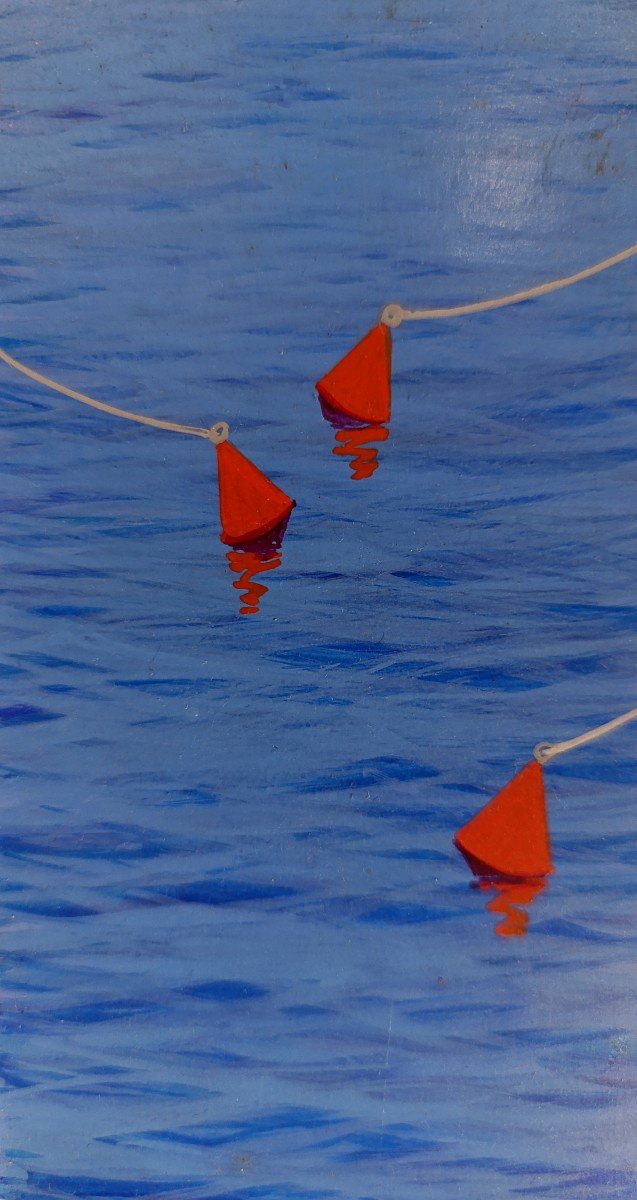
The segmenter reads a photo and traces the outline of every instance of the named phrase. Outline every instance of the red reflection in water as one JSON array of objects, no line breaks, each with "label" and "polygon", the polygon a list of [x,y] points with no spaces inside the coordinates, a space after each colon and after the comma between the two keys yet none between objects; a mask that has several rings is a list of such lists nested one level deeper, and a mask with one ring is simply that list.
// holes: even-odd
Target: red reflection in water
[{"label": "red reflection in water", "polygon": [[231,572],[240,578],[233,580],[232,586],[240,593],[240,601],[239,614],[244,615],[258,614],[261,600],[270,589],[262,582],[257,582],[256,577],[277,569],[282,561],[281,546],[287,523],[287,519],[266,537],[235,548],[227,552],[226,556]]},{"label": "red reflection in water", "polygon": [[494,928],[495,933],[503,937],[519,937],[526,933],[530,917],[523,906],[530,906],[546,886],[546,880],[541,879],[517,880],[502,878],[490,878],[472,882],[472,886],[485,893],[496,892],[486,905],[487,911],[504,917]]},{"label": "red reflection in water", "polygon": [[351,457],[350,465],[351,479],[356,480],[368,478],[376,471],[379,465],[377,449],[372,445],[365,444],[371,442],[383,442],[389,437],[389,431],[383,426],[365,426],[364,428],[356,429],[338,430],[335,439],[337,444],[332,451],[333,455]]},{"label": "red reflection in water", "polygon": [[323,416],[337,431],[335,435],[336,444],[332,451],[333,455],[350,458],[351,479],[358,480],[369,478],[379,467],[378,452],[373,443],[383,443],[389,438],[389,429],[383,424],[366,424],[337,412],[320,399],[320,403]]}]

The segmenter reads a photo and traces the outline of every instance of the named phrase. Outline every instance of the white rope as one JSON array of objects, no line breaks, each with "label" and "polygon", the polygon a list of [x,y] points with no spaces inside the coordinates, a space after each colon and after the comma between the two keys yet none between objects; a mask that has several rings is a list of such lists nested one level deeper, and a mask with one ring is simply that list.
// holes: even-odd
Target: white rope
[{"label": "white rope", "polygon": [[592,742],[637,718],[637,707],[612,720],[587,732],[576,737],[559,743],[551,744],[547,742],[540,742],[534,749],[533,753],[536,760],[541,764],[545,764],[555,757],[578,747]]},{"label": "white rope", "polygon": [[104,413],[149,427],[207,439],[217,445],[228,439],[229,427],[226,422],[221,421],[216,423],[210,428],[197,427],[146,416],[105,403],[76,390],[71,389],[44,375],[11,356],[0,347],[0,359],[10,367],[45,387]]},{"label": "white rope", "polygon": [[483,312],[519,303],[572,285],[597,274],[632,257],[637,255],[637,242],[622,251],[589,267],[583,269],[569,276],[560,278],[514,293],[488,300],[462,304],[450,307],[441,307],[413,310],[407,309],[396,303],[386,305],[380,315],[380,322],[392,328],[397,328],[405,320],[427,320],[449,318]]}]

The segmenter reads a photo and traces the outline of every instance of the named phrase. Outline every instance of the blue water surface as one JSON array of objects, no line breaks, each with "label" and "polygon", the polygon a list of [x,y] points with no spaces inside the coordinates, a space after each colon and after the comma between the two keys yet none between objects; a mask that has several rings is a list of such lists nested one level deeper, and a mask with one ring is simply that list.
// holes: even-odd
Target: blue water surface
[{"label": "blue water surface", "polygon": [[535,741],[567,737],[635,704],[636,270],[630,263],[542,301],[463,320],[404,326],[394,336],[394,416],[372,477],[354,482],[317,403],[312,383],[369,329],[384,303],[451,304],[530,286],[600,259],[635,241],[637,11],[632,0],[303,0],[109,0],[30,0],[1,7],[0,345],[38,369],[111,403],[190,424],[229,420],[236,444],[297,500],[278,565],[264,576],[259,612],[241,615],[238,576],[219,541],[214,453],[206,443],[105,418],[0,367],[2,634],[0,711],[2,994],[0,1166],[3,1199],[496,1200],[519,1197],[625,1200],[636,1197],[637,734],[632,729],[553,764],[546,772],[556,873],[527,907],[527,933],[506,938],[451,842],[454,831],[528,760]]}]

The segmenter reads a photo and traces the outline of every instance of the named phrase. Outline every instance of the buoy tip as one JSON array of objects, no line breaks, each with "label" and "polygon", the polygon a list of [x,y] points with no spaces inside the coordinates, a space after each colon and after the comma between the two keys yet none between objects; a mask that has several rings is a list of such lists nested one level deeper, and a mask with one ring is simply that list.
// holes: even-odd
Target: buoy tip
[{"label": "buoy tip", "polygon": [[404,311],[400,305],[395,303],[390,303],[382,309],[379,319],[380,323],[391,328],[396,328],[400,326],[404,318]]},{"label": "buoy tip", "polygon": [[533,756],[536,762],[542,766],[548,762],[552,756],[550,752],[553,748],[551,743],[545,741],[537,744],[533,750]]},{"label": "buoy tip", "polygon": [[228,440],[230,430],[227,422],[223,421],[219,421],[212,425],[209,431],[208,437],[214,445],[218,445]]}]

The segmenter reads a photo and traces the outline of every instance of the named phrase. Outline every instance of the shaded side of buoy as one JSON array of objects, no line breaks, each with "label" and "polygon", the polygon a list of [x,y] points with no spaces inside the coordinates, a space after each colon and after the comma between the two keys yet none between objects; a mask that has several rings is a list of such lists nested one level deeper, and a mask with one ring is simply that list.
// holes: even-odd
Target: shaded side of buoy
[{"label": "shaded side of buoy", "polygon": [[389,421],[391,405],[391,331],[387,325],[378,324],[362,339],[325,375],[316,384],[319,397],[334,409],[356,419],[376,424]]},{"label": "shaded side of buoy", "polygon": [[543,877],[553,871],[548,828],[542,767],[535,759],[528,764],[473,818],[454,836],[454,842],[463,854],[474,874],[482,876],[497,875],[526,880]]},{"label": "shaded side of buoy", "polygon": [[296,502],[275,485],[247,458],[228,441],[223,441],[216,446],[217,456],[221,541],[230,546],[240,546],[265,536],[288,518]]}]

